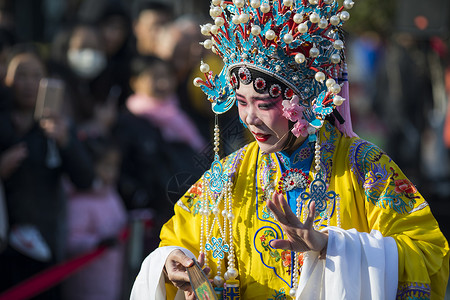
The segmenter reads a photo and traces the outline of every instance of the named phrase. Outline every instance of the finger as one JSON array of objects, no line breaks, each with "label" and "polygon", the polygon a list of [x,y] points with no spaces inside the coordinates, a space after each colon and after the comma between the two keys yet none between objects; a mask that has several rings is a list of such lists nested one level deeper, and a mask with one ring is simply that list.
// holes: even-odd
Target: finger
[{"label": "finger", "polygon": [[186,267],[191,267],[194,263],[193,259],[189,258],[185,253],[180,250],[175,250],[174,252],[173,250],[173,255],[171,255],[171,259],[181,264],[183,267],[188,268]]},{"label": "finger", "polygon": [[286,224],[286,219],[284,215],[284,213],[281,207],[279,199],[281,197],[282,199],[283,195],[276,193],[275,192],[272,198],[272,201],[268,200],[266,205],[274,215],[275,217],[280,223],[285,224]]},{"label": "finger", "polygon": [[204,275],[208,275],[209,274],[211,270],[210,267],[206,267],[202,269],[204,270],[202,271],[206,274]]},{"label": "finger", "polygon": [[307,218],[304,223],[305,227],[308,228],[312,228],[315,216],[316,209],[315,208],[315,203],[313,200],[309,206],[309,212]]},{"label": "finger", "polygon": [[192,288],[189,282],[179,281],[171,281],[175,287],[181,290],[189,292],[190,291],[192,291]]},{"label": "finger", "polygon": [[276,239],[277,240],[273,240],[270,242],[270,246],[273,248],[278,249],[288,250],[292,250],[292,246],[290,242],[288,240]]},{"label": "finger", "polygon": [[204,266],[205,260],[205,255],[204,253],[200,253],[197,260],[198,260],[199,266],[202,267]]}]

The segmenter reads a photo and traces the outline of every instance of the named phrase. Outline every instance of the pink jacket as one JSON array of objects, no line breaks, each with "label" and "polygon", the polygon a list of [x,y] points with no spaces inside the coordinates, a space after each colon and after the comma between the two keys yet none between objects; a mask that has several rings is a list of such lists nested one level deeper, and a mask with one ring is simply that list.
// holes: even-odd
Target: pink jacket
[{"label": "pink jacket", "polygon": [[[70,197],[68,214],[69,232],[67,248],[69,256],[77,256],[95,249],[99,242],[106,238],[116,236],[123,229],[127,222],[126,211],[118,194],[112,187],[106,187],[91,192],[79,193],[74,194]],[[124,248],[121,244],[108,250],[100,257],[70,277],[65,281],[63,289],[66,300],[78,299],[89,300],[113,300],[120,299],[121,287],[123,268]]]}]

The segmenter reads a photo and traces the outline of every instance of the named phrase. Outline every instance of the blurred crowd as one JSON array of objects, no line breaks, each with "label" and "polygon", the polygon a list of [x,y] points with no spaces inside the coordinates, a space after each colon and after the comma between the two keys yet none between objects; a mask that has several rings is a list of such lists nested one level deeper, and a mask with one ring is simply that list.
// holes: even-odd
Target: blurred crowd
[{"label": "blurred crowd", "polygon": [[[209,1],[176,1],[66,0],[2,0],[0,4],[0,189],[4,202],[0,202],[0,232],[8,232],[0,237],[0,293],[32,276],[61,262],[84,254],[101,246],[108,247],[106,253],[56,286],[38,295],[35,299],[126,299],[143,257],[158,245],[159,228],[172,216],[174,203],[208,167],[212,159],[213,115],[203,93],[191,83],[199,74],[200,61],[205,60],[216,74],[221,68],[221,61],[199,43],[204,40],[198,26],[210,21],[209,16],[198,14],[194,7],[207,14]],[[448,116],[447,140],[444,139],[446,110],[450,88],[449,54],[443,39],[417,39],[410,35],[387,37],[365,33],[353,37],[348,44],[352,111],[355,130],[362,137],[381,145],[417,185],[428,200],[443,203],[450,198],[450,170],[449,166],[450,120]],[[249,141],[235,112],[219,117],[224,156]],[[123,230],[128,230],[130,238],[124,243],[117,238]]]},{"label": "blurred crowd", "polygon": [[[64,18],[46,18],[46,32],[37,40],[18,37],[18,27],[29,23],[16,24],[19,8],[27,8],[22,14],[33,13],[34,1],[3,1],[0,8],[0,172],[4,203],[2,222],[8,219],[6,236],[1,236],[0,271],[0,293],[51,267],[104,246],[108,249],[103,255],[54,287],[37,295],[35,299],[126,299],[143,257],[159,245],[159,228],[173,215],[173,205],[205,170],[213,154],[211,144],[213,121],[210,105],[200,91],[192,85],[192,80],[198,75],[201,58],[220,69],[219,61],[205,56],[199,25],[204,21],[203,17],[178,13],[169,2],[135,1],[132,6],[123,1],[67,1]],[[231,117],[219,120],[226,134],[225,151],[230,151],[242,145],[245,138],[238,120]],[[42,5],[34,8],[47,17],[52,17],[49,8],[56,9],[58,1],[38,1]],[[118,238],[125,229],[130,233],[125,243]]]}]

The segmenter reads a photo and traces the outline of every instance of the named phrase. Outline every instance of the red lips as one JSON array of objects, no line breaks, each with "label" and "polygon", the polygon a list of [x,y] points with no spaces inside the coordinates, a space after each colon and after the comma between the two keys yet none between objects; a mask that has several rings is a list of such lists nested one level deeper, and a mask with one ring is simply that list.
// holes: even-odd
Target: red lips
[{"label": "red lips", "polygon": [[256,140],[260,142],[264,142],[268,140],[270,138],[270,134],[268,134],[256,133],[252,131],[253,135],[254,135]]}]

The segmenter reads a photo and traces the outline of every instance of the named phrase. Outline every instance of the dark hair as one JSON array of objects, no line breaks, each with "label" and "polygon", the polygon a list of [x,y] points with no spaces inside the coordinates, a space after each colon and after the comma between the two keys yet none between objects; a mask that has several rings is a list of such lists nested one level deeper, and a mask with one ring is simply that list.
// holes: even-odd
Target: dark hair
[{"label": "dark hair", "polygon": [[142,12],[147,10],[151,10],[159,13],[164,14],[170,18],[170,20],[173,20],[175,16],[174,15],[174,11],[173,6],[164,2],[156,1],[141,1],[136,7],[132,14],[133,20],[137,20]]},{"label": "dark hair", "polygon": [[174,69],[171,63],[155,56],[136,56],[131,60],[130,65],[130,75],[133,77],[139,76],[142,73],[152,69],[155,65],[161,64],[165,65],[171,72],[174,72]]}]

